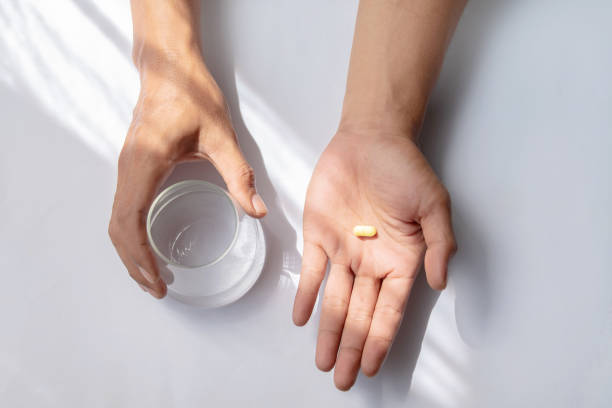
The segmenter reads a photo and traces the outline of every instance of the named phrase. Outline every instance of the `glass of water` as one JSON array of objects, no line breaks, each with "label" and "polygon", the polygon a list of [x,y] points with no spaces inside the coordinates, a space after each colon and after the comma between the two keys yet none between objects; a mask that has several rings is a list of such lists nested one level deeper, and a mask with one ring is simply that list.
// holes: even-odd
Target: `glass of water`
[{"label": "glass of water", "polygon": [[233,302],[245,294],[257,280],[263,268],[266,253],[264,234],[259,220],[246,215],[225,190],[213,184],[198,180],[188,180],[171,185],[160,193],[152,204],[147,217],[147,230],[148,238],[156,256],[162,273],[162,277],[167,284],[169,296],[186,303],[207,307],[218,307]]}]

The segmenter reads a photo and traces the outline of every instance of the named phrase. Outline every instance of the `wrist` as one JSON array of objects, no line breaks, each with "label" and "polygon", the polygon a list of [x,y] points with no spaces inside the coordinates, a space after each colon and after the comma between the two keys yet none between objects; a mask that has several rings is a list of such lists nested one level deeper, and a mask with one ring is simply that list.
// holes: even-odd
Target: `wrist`
[{"label": "wrist", "polygon": [[351,120],[341,121],[334,137],[349,138],[358,144],[367,143],[377,143],[392,140],[407,140],[414,144],[418,144],[418,132],[410,129],[409,127],[395,123],[378,121],[360,120]]},{"label": "wrist", "polygon": [[176,36],[166,37],[161,36],[156,38],[149,33],[145,38],[141,37],[135,38],[132,53],[133,61],[139,72],[153,68],[160,68],[172,66],[179,64],[189,64],[194,65],[202,60],[202,54],[197,39],[188,37],[179,39]]},{"label": "wrist", "polygon": [[168,1],[164,0],[132,0],[132,8],[134,35],[132,55],[134,63],[139,70],[145,69],[152,64],[157,64],[166,60],[174,61],[178,59],[182,60],[194,57],[201,58],[201,50],[199,36],[199,1],[187,0]]},{"label": "wrist", "polygon": [[169,82],[199,94],[199,96],[221,94],[218,86],[205,64],[198,44],[194,42],[171,41],[165,45],[153,46],[149,43],[134,43],[134,61],[139,73],[142,87]]},{"label": "wrist", "polygon": [[422,124],[423,114],[421,113],[414,114],[409,111],[386,108],[370,108],[363,104],[349,107],[345,104],[338,129],[339,132],[356,133],[371,133],[396,136],[400,135],[409,139],[415,142]]},{"label": "wrist", "polygon": [[420,131],[426,108],[426,98],[418,96],[419,93],[403,92],[388,92],[392,95],[386,95],[375,87],[369,91],[361,88],[353,89],[348,87],[344,100],[340,123],[340,129],[353,129],[376,131],[382,133],[403,134],[414,140]]}]

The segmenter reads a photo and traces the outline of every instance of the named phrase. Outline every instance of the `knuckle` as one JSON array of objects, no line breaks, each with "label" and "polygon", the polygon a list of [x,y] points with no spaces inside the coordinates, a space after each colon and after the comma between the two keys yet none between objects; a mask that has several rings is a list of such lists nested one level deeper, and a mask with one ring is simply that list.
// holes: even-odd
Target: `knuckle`
[{"label": "knuckle", "polygon": [[247,163],[242,163],[239,167],[237,171],[237,177],[240,183],[249,187],[254,187],[255,183],[255,175],[254,171],[251,166]]},{"label": "knuckle", "polygon": [[321,327],[320,325],[318,333],[319,337],[326,336],[324,335],[329,335],[335,337],[340,336],[342,332],[341,328],[335,327]]},{"label": "knuckle", "polygon": [[126,228],[132,227],[134,223],[134,211],[129,208],[128,209],[118,210],[116,212],[113,231],[118,235],[119,233],[124,232]]},{"label": "knuckle", "polygon": [[112,219],[108,227],[108,234],[113,245],[116,246],[118,245],[119,231],[117,224]]},{"label": "knuckle", "polygon": [[362,352],[362,348],[353,345],[345,344],[341,344],[339,348],[339,353],[358,356],[360,359]]},{"label": "knuckle", "polygon": [[136,271],[132,269],[128,269],[128,273],[131,278],[137,282],[140,283],[142,282],[142,279],[140,275]]},{"label": "knuckle", "polygon": [[390,347],[393,341],[393,338],[386,335],[381,335],[378,334],[374,335],[368,335],[368,343],[369,343],[368,347],[372,349],[375,354],[381,354],[385,353]]},{"label": "knuckle", "polygon": [[200,141],[203,147],[206,154],[213,159],[227,150],[228,138],[227,133],[223,131],[218,129],[214,124],[209,124],[207,128],[201,132]]},{"label": "knuckle", "polygon": [[451,254],[455,254],[458,250],[458,246],[456,240],[454,239],[452,239],[449,244],[449,249],[451,253]]},{"label": "knuckle", "polygon": [[146,211],[143,209],[136,209],[128,207],[127,209],[118,210],[114,213],[108,229],[109,235],[114,243],[118,242],[122,236],[128,234],[128,235],[140,238],[144,233],[143,229],[145,225],[146,215]]},{"label": "knuckle", "polygon": [[387,305],[382,305],[377,308],[377,313],[383,315],[385,318],[390,320],[394,322],[399,322],[401,319],[403,314],[401,310],[398,308],[394,306],[386,304]]},{"label": "knuckle", "polygon": [[439,193],[438,200],[439,204],[445,208],[448,209],[452,208],[451,207],[451,199],[450,194],[446,188],[442,187]]},{"label": "knuckle", "polygon": [[208,115],[200,120],[205,124],[201,130],[200,135],[200,140],[207,154],[212,157],[222,154],[234,148],[237,143],[237,139],[236,134],[227,116],[220,112],[216,114]]},{"label": "knuckle", "polygon": [[332,311],[345,311],[348,307],[348,301],[341,297],[334,295],[324,295],[323,301],[323,305],[328,309]]},{"label": "knuckle", "polygon": [[219,99],[207,107],[207,111],[205,117],[201,119],[208,124],[212,128],[216,128],[222,133],[226,133],[229,131],[233,131],[229,115],[228,106],[223,95],[219,95]]},{"label": "knuckle", "polygon": [[360,308],[353,308],[353,310],[349,310],[348,317],[347,315],[347,320],[350,321],[357,323],[365,323],[369,324],[372,318],[372,317],[371,313],[367,310],[363,308],[359,307]]},{"label": "knuckle", "polygon": [[159,276],[159,273],[156,262],[153,260],[151,258],[150,250],[148,242],[142,241],[136,244],[134,248],[134,259],[138,265],[139,265],[155,276]]},{"label": "knuckle", "polygon": [[142,259],[139,261],[147,264],[151,264],[151,262],[149,250],[149,244],[145,237],[143,237],[143,239],[138,242],[138,246],[142,251]]},{"label": "knuckle", "polygon": [[310,265],[302,265],[302,267],[300,275],[305,278],[311,280],[319,280],[321,279],[322,271],[315,267]]}]

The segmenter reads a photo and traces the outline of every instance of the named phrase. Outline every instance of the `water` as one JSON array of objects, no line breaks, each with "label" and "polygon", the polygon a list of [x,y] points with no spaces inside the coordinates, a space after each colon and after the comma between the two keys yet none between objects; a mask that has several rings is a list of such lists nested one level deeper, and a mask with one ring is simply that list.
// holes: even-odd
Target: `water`
[{"label": "water", "polygon": [[151,229],[153,239],[155,244],[162,254],[173,263],[186,267],[199,267],[215,261],[225,253],[232,243],[235,236],[238,222],[236,211],[229,199],[221,193],[206,191],[198,191],[181,195],[168,203],[157,215]]},{"label": "water", "polygon": [[183,301],[210,306],[211,303],[224,304],[239,297],[250,288],[259,275],[265,259],[265,243],[260,223],[235,208],[233,204],[224,193],[216,191],[191,191],[184,194],[179,194],[160,209],[151,226],[151,237],[157,249],[167,260],[158,257],[158,262],[165,273],[169,294]]},{"label": "water", "polygon": [[[261,227],[258,221],[247,216],[241,216],[236,239],[230,251],[219,261],[211,265],[201,267],[187,268],[171,264],[166,264],[166,268],[173,273],[173,281],[169,289],[181,295],[194,297],[211,296],[229,290],[246,278],[256,264],[262,264],[265,253],[262,247],[262,234]],[[212,254],[218,255],[218,249],[212,251],[210,247],[221,248],[225,246],[220,239],[216,241],[206,233],[208,229],[205,222],[197,222],[188,226],[176,236],[174,240],[168,244],[172,249],[173,258],[179,260],[181,265],[188,263],[197,263],[202,260],[213,258]]]},{"label": "water", "polygon": [[230,245],[233,238],[234,231],[228,227],[223,229],[210,217],[201,218],[192,223],[185,226],[179,231],[175,238],[168,243],[168,250],[171,262],[181,265],[195,267],[205,265],[214,261],[220,257]]}]

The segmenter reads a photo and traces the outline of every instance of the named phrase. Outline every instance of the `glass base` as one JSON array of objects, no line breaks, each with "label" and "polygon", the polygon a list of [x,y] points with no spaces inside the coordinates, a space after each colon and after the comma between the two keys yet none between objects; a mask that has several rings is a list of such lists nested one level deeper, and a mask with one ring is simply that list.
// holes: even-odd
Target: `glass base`
[{"label": "glass base", "polygon": [[168,287],[168,295],[182,302],[203,307],[218,307],[234,302],[245,294],[255,283],[262,271],[266,256],[265,237],[259,220],[246,215],[225,190],[213,184],[198,180],[186,180],[172,185],[159,194],[152,204],[147,219],[147,230],[149,241],[156,255],[161,274]]},{"label": "glass base", "polygon": [[265,238],[260,221],[247,215],[242,215],[239,220],[238,235],[234,246],[221,262],[203,268],[187,269],[170,264],[161,265],[163,261],[159,260],[162,271],[162,275],[168,286],[168,295],[181,302],[206,308],[216,308],[232,303],[239,299],[250,290],[260,276],[265,262],[266,250]]}]

